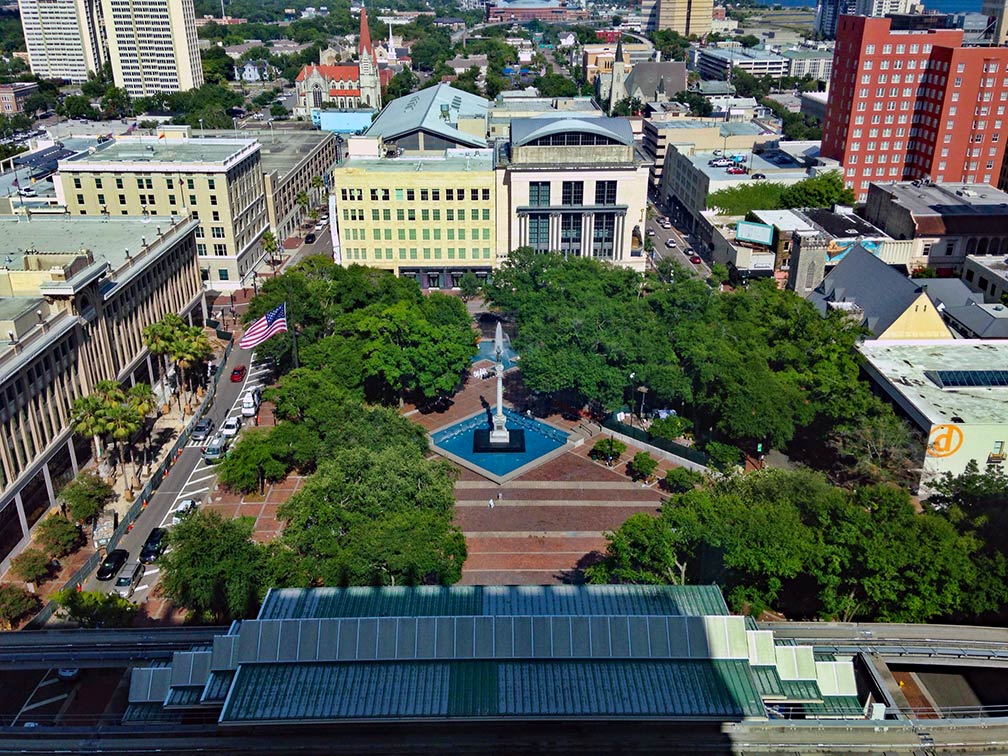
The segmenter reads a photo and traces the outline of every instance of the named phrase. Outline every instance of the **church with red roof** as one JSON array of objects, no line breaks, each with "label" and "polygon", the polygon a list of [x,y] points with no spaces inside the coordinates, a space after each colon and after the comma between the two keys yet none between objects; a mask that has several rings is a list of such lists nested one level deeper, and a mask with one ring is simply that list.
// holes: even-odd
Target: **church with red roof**
[{"label": "church with red roof", "polygon": [[308,117],[312,110],[328,106],[343,110],[371,109],[380,110],[382,106],[381,90],[394,73],[388,69],[379,69],[373,47],[365,9],[361,8],[360,20],[359,61],[336,65],[312,64],[306,65],[297,76],[295,82],[297,97],[296,115]]}]

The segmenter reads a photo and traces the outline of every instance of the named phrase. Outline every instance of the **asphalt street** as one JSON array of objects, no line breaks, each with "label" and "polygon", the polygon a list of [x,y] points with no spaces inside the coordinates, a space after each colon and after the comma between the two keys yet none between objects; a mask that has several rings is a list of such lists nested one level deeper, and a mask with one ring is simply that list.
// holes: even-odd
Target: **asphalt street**
[{"label": "asphalt street", "polygon": [[[651,205],[654,210],[655,217],[646,222],[646,233],[655,232],[651,238],[655,248],[655,262],[662,259],[672,259],[686,269],[693,271],[700,277],[706,279],[710,274],[709,261],[705,261],[695,264],[690,262],[689,256],[694,253],[686,250],[694,250],[696,254],[701,254],[699,245],[694,246],[688,234],[678,229],[674,226],[669,229],[662,228],[657,220],[665,215],[658,207]],[[670,248],[666,245],[669,238],[675,242],[675,246]]]},{"label": "asphalt street", "polygon": [[[143,544],[154,527],[170,527],[173,510],[182,499],[194,499],[205,503],[216,481],[214,466],[203,462],[202,452],[205,442],[189,441],[145,509],[134,523],[134,527],[122,538],[117,547],[129,551],[128,565],[137,563]],[[221,376],[209,414],[218,429],[230,417],[241,417],[241,400],[247,390],[254,386],[265,386],[269,381],[270,367],[252,362],[253,354],[234,345],[226,365],[220,366]],[[144,602],[150,589],[157,583],[159,570],[157,561],[147,566],[143,578],[134,593],[131,600],[139,604]],[[99,581],[93,574],[83,586],[85,590],[111,591],[115,580]],[[231,371],[238,365],[246,365],[248,369],[243,382],[230,382]],[[246,425],[254,422],[254,418],[242,418]]]}]

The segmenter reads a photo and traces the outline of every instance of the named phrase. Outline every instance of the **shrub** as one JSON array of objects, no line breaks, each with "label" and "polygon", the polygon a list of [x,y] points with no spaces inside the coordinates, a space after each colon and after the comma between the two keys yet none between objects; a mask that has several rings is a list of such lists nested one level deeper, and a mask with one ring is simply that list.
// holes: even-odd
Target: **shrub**
[{"label": "shrub", "polygon": [[680,438],[692,428],[692,422],[686,418],[676,415],[671,415],[664,418],[657,419],[652,422],[649,428],[650,435],[654,437],[669,440],[674,440]]},{"label": "shrub", "polygon": [[664,486],[670,493],[685,493],[694,489],[696,485],[702,482],[703,478],[702,474],[684,467],[677,467],[667,471],[664,481]]},{"label": "shrub", "polygon": [[13,559],[11,565],[13,573],[18,577],[27,582],[36,582],[48,575],[51,568],[51,557],[38,548],[29,548]]},{"label": "shrub", "polygon": [[610,466],[625,452],[627,448],[625,444],[611,437],[606,437],[596,442],[589,455],[594,459],[604,461]]},{"label": "shrub", "polygon": [[72,519],[79,523],[83,523],[97,516],[115,497],[115,493],[111,487],[97,475],[85,472],[80,474],[60,492],[60,497],[67,503],[67,507]]},{"label": "shrub", "polygon": [[0,584],[0,624],[6,630],[10,630],[22,618],[36,609],[39,602],[37,597],[21,587],[9,584]]},{"label": "shrub", "polygon": [[649,480],[657,468],[658,462],[647,452],[639,452],[633,458],[629,466],[629,471],[634,479],[641,480]]},{"label": "shrub", "polygon": [[44,547],[46,553],[52,556],[63,556],[71,552],[80,541],[80,532],[78,526],[59,514],[53,514],[39,523],[35,530],[35,535],[40,544]]},{"label": "shrub", "polygon": [[727,473],[732,472],[742,459],[742,451],[738,448],[729,444],[713,441],[709,441],[705,447],[705,452],[709,455],[711,465],[716,469],[722,472]]}]

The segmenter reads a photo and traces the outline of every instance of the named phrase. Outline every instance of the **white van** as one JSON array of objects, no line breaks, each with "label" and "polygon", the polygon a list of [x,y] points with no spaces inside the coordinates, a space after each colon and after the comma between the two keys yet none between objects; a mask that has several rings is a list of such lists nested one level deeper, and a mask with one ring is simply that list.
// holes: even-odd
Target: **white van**
[{"label": "white van", "polygon": [[247,391],[242,400],[242,415],[246,417],[253,417],[258,413],[258,409],[261,402],[261,393],[259,387],[253,387]]}]

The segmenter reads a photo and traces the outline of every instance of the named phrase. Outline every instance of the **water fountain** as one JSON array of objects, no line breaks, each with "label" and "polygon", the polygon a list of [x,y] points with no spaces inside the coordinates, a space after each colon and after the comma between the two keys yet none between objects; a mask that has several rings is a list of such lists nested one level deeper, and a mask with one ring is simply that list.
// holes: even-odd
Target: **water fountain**
[{"label": "water fountain", "polygon": [[[484,401],[484,410],[451,425],[438,429],[431,434],[431,441],[435,449],[450,459],[491,479],[501,482],[515,476],[553,456],[569,443],[569,433],[545,423],[507,408],[503,403],[503,377],[507,362],[513,365],[517,357],[506,348],[501,325],[497,323],[493,345],[494,372],[496,380],[495,406]],[[490,357],[482,346],[488,342],[481,342],[480,357]]]}]

